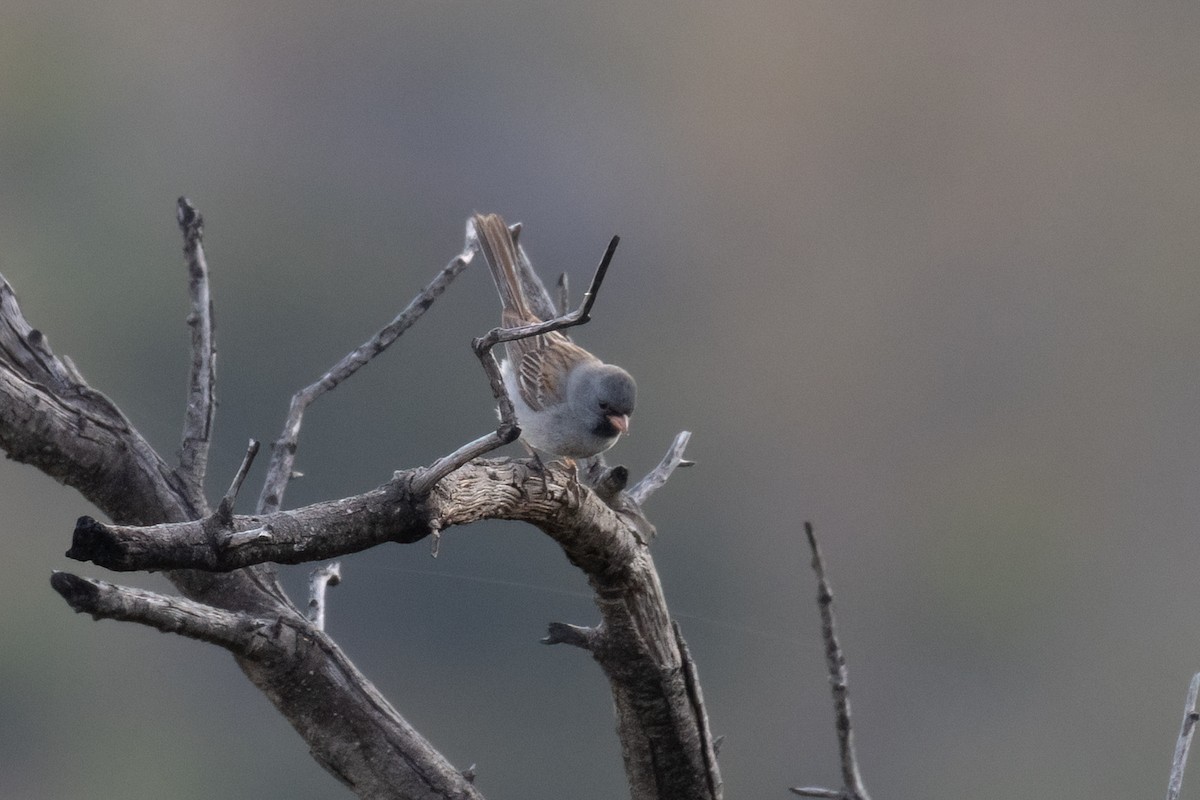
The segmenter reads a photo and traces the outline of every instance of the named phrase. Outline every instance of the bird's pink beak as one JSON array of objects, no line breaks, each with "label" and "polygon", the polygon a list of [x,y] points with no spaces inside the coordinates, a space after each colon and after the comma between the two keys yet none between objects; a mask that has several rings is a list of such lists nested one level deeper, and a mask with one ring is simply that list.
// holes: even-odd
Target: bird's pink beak
[{"label": "bird's pink beak", "polygon": [[629,417],[625,414],[614,414],[607,417],[608,421],[623,434],[628,433],[629,427]]}]

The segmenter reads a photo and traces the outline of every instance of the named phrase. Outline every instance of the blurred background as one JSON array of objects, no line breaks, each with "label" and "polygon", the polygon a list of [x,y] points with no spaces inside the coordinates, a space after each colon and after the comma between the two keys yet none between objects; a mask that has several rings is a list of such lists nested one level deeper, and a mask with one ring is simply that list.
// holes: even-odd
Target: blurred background
[{"label": "blurred background", "polygon": [[[250,438],[277,437],[291,395],[386,322],[459,250],[469,213],[494,210],[526,225],[523,243],[547,277],[568,270],[579,295],[612,233],[623,238],[592,321],[576,338],[640,379],[633,433],[610,456],[640,475],[655,465],[678,430],[691,430],[695,468],[680,473],[648,503],[661,579],[700,669],[729,797],[784,797],[786,785],[839,784],[832,713],[801,522],[814,521],[831,571],[850,670],[860,760],[876,797],[1153,797],[1164,787],[1189,677],[1199,668],[1200,258],[1200,10],[1193,1],[566,3],[70,2],[6,0],[0,13],[0,265],[30,320],[170,458],[180,438],[188,359],[187,296],[174,203],[184,193],[202,210],[216,302],[220,399],[209,494],[223,493]],[[0,795],[20,799],[348,797],[222,650],[72,613],[47,583],[54,568],[167,591],[161,577],[112,574],[64,559],[74,519],[94,509],[32,468],[0,462]],[[598,800],[626,796],[605,678],[581,651],[539,646],[547,621],[596,622],[584,580],[546,537],[526,525],[493,523],[448,532],[435,561],[427,545],[383,547],[342,560],[345,583],[332,592],[327,628],[394,704],[491,798]],[[473,266],[391,350],[308,412],[289,507],[362,491],[449,451],[495,425],[489,393],[468,341],[498,322],[498,304],[486,273]],[[286,568],[286,580],[301,598],[308,568]]]}]

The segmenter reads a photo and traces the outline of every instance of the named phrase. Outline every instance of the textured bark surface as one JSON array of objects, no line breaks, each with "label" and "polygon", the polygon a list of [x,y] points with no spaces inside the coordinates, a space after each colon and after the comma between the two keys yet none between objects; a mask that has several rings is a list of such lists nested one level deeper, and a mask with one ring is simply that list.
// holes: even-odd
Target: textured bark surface
[{"label": "textured bark surface", "polygon": [[[363,494],[295,509],[242,517],[211,511],[196,488],[202,484],[213,391],[204,363],[212,337],[195,336],[193,387],[185,420],[184,456],[178,468],[164,462],[109,399],[88,386],[72,363],[53,354],[43,335],[26,324],[9,285],[0,276],[0,448],[78,490],[113,522],[80,517],[68,555],[116,570],[163,570],[184,596],[172,597],[57,572],[51,584],[76,611],[144,624],[224,647],[304,738],[314,758],[362,798],[482,798],[473,783],[422,738],[343,654],[335,642],[284,596],[268,564],[321,560],[388,542],[408,543],[483,519],[525,520],[549,534],[590,580],[602,621],[595,629],[552,624],[547,643],[569,643],[587,649],[603,669],[611,687],[631,794],[636,800],[706,800],[722,793],[695,667],[669,615],[647,543],[653,531],[636,501],[620,491],[628,475],[618,468],[600,477],[598,493],[580,483],[575,473],[508,460],[474,460],[445,474],[448,462],[399,473],[390,482]],[[196,280],[199,239],[189,240],[180,203],[189,271]],[[194,287],[195,314],[212,313],[206,287]],[[442,286],[471,260],[466,252],[438,276]],[[406,312],[393,323],[393,338],[412,321]],[[433,301],[429,289],[413,303],[420,313]],[[285,481],[265,493],[277,504]],[[360,366],[354,352],[343,375]]]},{"label": "textured bark surface", "polygon": [[[235,616],[191,616],[193,620],[255,619],[270,636],[271,647],[242,648],[229,645],[219,631],[199,637],[194,628],[181,625],[175,631],[230,648],[246,676],[270,699],[306,741],[315,759],[363,798],[480,798],[478,791],[401,717],[341,652],[335,643],[279,594],[272,577],[255,569],[223,573],[175,570],[167,574],[188,600]],[[0,277],[0,446],[15,460],[31,464],[77,490],[106,515],[119,523],[148,525],[191,520],[208,513],[188,503],[186,487],[108,398],[87,386],[71,364],[54,356],[43,336],[24,321],[11,288]],[[72,577],[58,574],[53,583],[77,611],[162,626],[162,606],[147,605],[147,593],[108,584],[108,591],[84,591]]]},{"label": "textured bark surface", "polygon": [[[685,664],[678,634],[671,622],[650,552],[637,535],[637,512],[617,513],[567,471],[551,467],[541,472],[524,462],[503,459],[474,461],[445,478],[426,499],[409,490],[412,473],[400,473],[391,483],[361,495],[263,516],[234,516],[229,532],[216,531],[213,519],[147,527],[106,525],[84,517],[77,527],[70,557],[90,560],[112,569],[231,569],[269,561],[299,563],[357,551],[385,542],[413,542],[447,528],[490,518],[527,521],[543,530],[561,546],[570,561],[588,575],[603,622],[596,629],[556,628],[550,639],[586,648],[606,672],[613,694],[626,765],[635,798],[719,797],[720,784],[694,664]],[[236,533],[268,531],[241,541]]]}]

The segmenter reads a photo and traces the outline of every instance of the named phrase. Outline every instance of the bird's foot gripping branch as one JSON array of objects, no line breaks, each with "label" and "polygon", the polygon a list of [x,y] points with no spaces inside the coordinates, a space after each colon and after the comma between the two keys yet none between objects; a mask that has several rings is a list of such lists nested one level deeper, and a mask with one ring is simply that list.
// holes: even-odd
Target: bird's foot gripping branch
[{"label": "bird's foot gripping branch", "polygon": [[[110,523],[85,515],[76,526],[68,556],[121,571],[164,571],[181,594],[174,597],[56,571],[50,583],[76,611],[150,626],[228,649],[246,674],[303,737],[314,758],[360,797],[482,799],[473,771],[458,770],[417,732],[350,661],[324,628],[320,612],[336,573],[326,568],[314,582],[308,615],[283,592],[272,566],[322,560],[386,543],[411,543],[484,518],[526,520],[550,536],[590,581],[601,620],[592,626],[551,623],[546,643],[568,643],[587,650],[604,670],[613,698],[631,796],[639,800],[720,798],[721,784],[696,669],[666,604],[648,547],[652,530],[640,507],[683,461],[681,434],[658,469],[627,491],[628,471],[589,462],[582,471],[594,489],[580,483],[575,470],[517,460],[480,458],[529,429],[527,442],[553,456],[597,457],[627,425],[633,405],[632,381],[591,370],[592,356],[578,358],[563,371],[557,354],[578,352],[560,331],[587,321],[616,243],[612,243],[579,309],[566,311],[566,281],[560,281],[560,308],[556,309],[510,229],[494,215],[471,219],[465,246],[396,317],[292,397],[280,435],[274,441],[254,514],[233,515],[233,500],[250,470],[257,447],[252,444],[226,496],[212,509],[203,493],[215,414],[215,342],[202,215],[182,198],[177,205],[190,298],[191,360],[180,456],[173,464],[158,454],[110,399],[88,385],[71,361],[52,352],[46,337],[26,322],[10,286],[0,277],[0,449],[77,489]],[[353,496],[284,510],[306,408],[396,342],[490,243],[506,250],[528,314],[474,342],[502,416],[498,429],[425,466],[400,471],[385,484]],[[491,349],[503,342],[514,362],[508,383]],[[542,352],[541,372],[526,374],[525,352]]]}]

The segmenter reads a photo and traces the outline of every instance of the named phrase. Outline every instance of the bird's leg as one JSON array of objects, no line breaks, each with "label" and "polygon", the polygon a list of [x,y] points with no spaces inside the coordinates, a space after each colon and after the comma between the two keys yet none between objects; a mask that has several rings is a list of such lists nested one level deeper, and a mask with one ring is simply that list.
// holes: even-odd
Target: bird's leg
[{"label": "bird's leg", "polygon": [[581,467],[578,461],[570,457],[562,457],[561,461],[567,468],[570,478],[568,482],[568,491],[574,495],[576,503],[581,502],[584,488],[580,473]]},{"label": "bird's leg", "polygon": [[541,480],[543,491],[548,493],[548,484],[546,476],[546,466],[539,453],[522,439],[520,442],[535,464]]},{"label": "bird's leg", "polygon": [[580,465],[574,458],[563,456],[559,460],[567,470],[575,486],[581,486],[580,475]]}]

